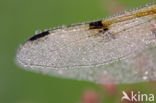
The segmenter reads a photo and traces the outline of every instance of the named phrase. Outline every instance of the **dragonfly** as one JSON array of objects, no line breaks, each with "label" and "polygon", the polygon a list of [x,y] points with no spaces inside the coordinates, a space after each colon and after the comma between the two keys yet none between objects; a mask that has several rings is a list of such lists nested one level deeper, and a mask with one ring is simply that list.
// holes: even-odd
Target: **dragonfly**
[{"label": "dragonfly", "polygon": [[31,37],[22,44],[17,51],[16,58],[17,63],[19,64],[27,70],[38,72],[52,76],[55,76],[65,78],[69,78],[78,80],[89,81],[99,83],[116,83],[114,84],[129,83],[144,82],[156,80],[156,3],[146,5],[141,8],[133,10],[125,11],[122,14],[104,19],[88,22],[76,24],[68,26],[63,26],[56,28],[47,30],[37,34]]}]

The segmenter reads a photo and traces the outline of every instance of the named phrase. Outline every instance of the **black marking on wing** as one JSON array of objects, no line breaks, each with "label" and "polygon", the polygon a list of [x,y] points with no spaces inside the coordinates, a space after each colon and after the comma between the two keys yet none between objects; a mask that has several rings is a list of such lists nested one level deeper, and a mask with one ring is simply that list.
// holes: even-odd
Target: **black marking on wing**
[{"label": "black marking on wing", "polygon": [[109,28],[105,25],[103,24],[101,20],[99,21],[97,21],[89,23],[89,29],[98,29],[100,34],[102,31],[104,34],[104,32],[109,30]]},{"label": "black marking on wing", "polygon": [[104,26],[102,23],[101,19],[100,21],[97,21],[89,23],[89,29],[102,29]]},{"label": "black marking on wing", "polygon": [[33,41],[43,37],[49,34],[49,31],[45,31],[41,33],[40,33],[36,35],[35,35],[28,40]]}]

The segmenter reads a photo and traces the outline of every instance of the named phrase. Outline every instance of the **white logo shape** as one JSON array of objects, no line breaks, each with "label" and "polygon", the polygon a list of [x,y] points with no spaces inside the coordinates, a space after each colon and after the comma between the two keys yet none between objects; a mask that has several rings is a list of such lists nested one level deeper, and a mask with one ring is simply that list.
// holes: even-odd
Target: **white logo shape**
[{"label": "white logo shape", "polygon": [[122,102],[124,99],[130,101],[151,101],[151,102],[155,100],[154,94],[144,94],[139,91],[137,92],[131,91],[129,95],[124,91],[122,92],[123,96],[121,99]]},{"label": "white logo shape", "polygon": [[123,96],[121,100],[126,99],[130,101],[132,100],[130,99],[125,91],[122,92]]}]

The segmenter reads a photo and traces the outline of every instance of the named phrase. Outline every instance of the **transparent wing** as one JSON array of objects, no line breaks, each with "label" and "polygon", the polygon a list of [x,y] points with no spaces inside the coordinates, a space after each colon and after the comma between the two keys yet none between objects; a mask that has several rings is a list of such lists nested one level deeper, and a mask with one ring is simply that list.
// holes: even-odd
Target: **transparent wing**
[{"label": "transparent wing", "polygon": [[55,30],[48,31],[50,34],[38,39],[34,40],[29,40],[20,47],[17,54],[17,61],[24,66],[32,70],[39,71],[47,74],[82,80],[86,80],[91,81],[102,83],[112,82],[117,83],[128,83],[144,81],[151,80],[156,80],[156,53],[155,55],[156,47],[155,49],[156,44],[154,32],[152,32],[152,25],[155,24],[155,20],[152,16],[148,17],[143,17],[112,24],[107,32],[98,32],[98,30],[89,30],[86,24],[79,25],[67,28],[66,27]]}]

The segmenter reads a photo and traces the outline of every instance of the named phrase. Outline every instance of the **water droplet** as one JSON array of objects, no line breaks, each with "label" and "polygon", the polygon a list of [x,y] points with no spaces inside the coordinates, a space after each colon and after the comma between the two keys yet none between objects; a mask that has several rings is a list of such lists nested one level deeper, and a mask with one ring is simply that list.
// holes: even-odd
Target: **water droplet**
[{"label": "water droplet", "polygon": [[35,34],[38,34],[42,32],[42,30],[35,30]]},{"label": "water droplet", "polygon": [[147,71],[143,74],[148,75],[150,73]]},{"label": "water droplet", "polygon": [[147,80],[149,78],[147,76],[143,76],[143,80]]}]

